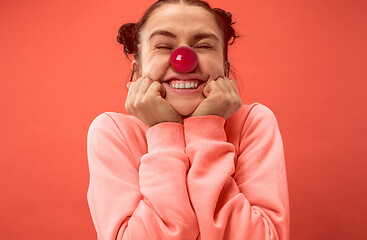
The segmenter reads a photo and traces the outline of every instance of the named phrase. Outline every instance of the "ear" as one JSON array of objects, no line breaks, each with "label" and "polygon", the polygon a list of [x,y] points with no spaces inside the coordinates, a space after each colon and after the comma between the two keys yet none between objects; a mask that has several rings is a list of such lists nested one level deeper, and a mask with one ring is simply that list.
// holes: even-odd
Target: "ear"
[{"label": "ear", "polygon": [[132,69],[132,81],[135,81],[139,78],[141,74],[140,73],[140,69],[139,71],[138,65],[136,61],[137,60],[133,60],[131,65]]}]

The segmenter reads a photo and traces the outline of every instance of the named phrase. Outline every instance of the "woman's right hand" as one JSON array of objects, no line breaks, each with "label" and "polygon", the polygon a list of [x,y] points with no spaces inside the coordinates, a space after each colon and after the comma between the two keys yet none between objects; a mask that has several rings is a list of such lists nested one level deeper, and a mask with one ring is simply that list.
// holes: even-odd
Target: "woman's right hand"
[{"label": "woman's right hand", "polygon": [[164,122],[172,122],[183,123],[182,116],[177,113],[173,108],[162,96],[165,96],[165,90],[161,83],[157,81],[153,81],[149,78],[145,77],[142,77],[133,82],[129,82],[127,86],[129,90],[125,104],[125,110],[139,119],[148,126],[151,127],[159,123]]}]

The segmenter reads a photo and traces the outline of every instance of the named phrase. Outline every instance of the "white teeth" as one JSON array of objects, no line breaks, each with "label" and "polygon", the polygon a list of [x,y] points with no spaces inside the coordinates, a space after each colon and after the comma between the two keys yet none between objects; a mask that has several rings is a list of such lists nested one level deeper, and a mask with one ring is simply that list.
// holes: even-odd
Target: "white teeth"
[{"label": "white teeth", "polygon": [[170,85],[172,88],[179,89],[194,89],[198,88],[199,84],[200,83],[194,82],[188,82],[182,83],[183,82],[179,83],[170,83]]}]

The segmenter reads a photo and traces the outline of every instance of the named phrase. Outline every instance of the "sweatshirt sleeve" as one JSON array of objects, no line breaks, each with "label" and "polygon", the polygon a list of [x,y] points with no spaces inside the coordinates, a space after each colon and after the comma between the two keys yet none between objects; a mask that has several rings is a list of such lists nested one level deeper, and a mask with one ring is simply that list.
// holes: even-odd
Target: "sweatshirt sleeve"
[{"label": "sweatshirt sleeve", "polygon": [[232,143],[227,142],[226,133],[224,129],[225,119],[218,116],[212,115],[189,118],[184,121],[186,145],[186,150],[191,166],[187,178],[189,195],[199,223],[201,239],[209,239],[214,240],[225,239],[238,240],[242,239],[255,240],[261,239],[266,240],[289,240],[289,217],[288,194],[283,146],[276,119],[271,110],[262,105],[255,105],[248,117],[249,127],[241,132],[241,139],[237,162],[235,164],[235,149]]},{"label": "sweatshirt sleeve", "polygon": [[142,156],[139,166],[131,155],[131,145],[140,144],[136,138],[125,139],[123,132],[109,115],[105,113],[98,116],[92,123],[88,131],[87,149],[90,179],[87,197],[92,219],[96,229],[98,240],[132,239],[136,240],[157,239],[195,239],[199,232],[196,217],[190,203],[187,191],[186,178],[189,162],[185,153],[183,129],[183,125],[178,123],[166,122],[158,124],[148,129],[146,133],[146,138],[148,146],[148,152]]}]

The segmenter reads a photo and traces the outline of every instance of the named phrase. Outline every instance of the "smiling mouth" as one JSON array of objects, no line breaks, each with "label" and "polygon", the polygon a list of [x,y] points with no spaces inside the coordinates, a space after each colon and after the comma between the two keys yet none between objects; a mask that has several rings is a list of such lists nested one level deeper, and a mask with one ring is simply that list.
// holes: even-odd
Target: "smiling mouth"
[{"label": "smiling mouth", "polygon": [[170,85],[169,86],[175,89],[196,89],[204,82],[197,79],[191,79],[183,80],[177,79],[173,79],[166,82]]}]

